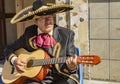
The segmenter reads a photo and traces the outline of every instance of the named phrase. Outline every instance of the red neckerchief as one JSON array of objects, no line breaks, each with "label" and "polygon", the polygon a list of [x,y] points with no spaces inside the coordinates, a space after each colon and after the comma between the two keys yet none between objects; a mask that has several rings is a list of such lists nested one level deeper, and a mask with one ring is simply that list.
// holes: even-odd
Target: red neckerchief
[{"label": "red neckerchief", "polygon": [[46,33],[42,33],[40,34],[34,38],[33,37],[33,42],[39,47],[48,48],[53,47],[56,43],[56,42],[52,36]]}]

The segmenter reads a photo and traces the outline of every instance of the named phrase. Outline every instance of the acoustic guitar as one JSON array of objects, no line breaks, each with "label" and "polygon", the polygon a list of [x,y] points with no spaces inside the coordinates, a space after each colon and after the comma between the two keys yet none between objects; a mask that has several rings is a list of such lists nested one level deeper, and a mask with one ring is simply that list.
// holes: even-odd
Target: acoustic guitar
[{"label": "acoustic guitar", "polygon": [[[20,55],[19,53],[18,58],[23,59],[21,60],[26,61],[27,65],[25,66],[24,67],[26,71],[22,73],[18,73],[16,69],[13,70],[13,68],[10,63],[11,62],[6,61],[3,67],[2,74],[2,81],[7,84],[25,84],[23,83],[26,79],[30,78],[28,79],[32,79],[38,81],[39,81],[43,80],[46,76],[48,74],[49,70],[50,69],[52,64],[56,64],[65,63],[65,62],[67,58],[67,57],[51,58],[44,50],[40,49],[37,50],[32,52],[29,52],[24,49],[20,49],[19,51]],[[83,56],[78,56],[76,62],[79,64],[88,64],[95,65],[99,63],[100,61],[100,57],[96,55],[81,55]]]}]

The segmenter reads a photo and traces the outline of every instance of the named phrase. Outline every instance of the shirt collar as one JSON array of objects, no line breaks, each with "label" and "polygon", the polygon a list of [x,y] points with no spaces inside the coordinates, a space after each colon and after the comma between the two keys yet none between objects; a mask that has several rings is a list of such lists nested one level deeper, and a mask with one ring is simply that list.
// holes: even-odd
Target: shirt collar
[{"label": "shirt collar", "polygon": [[[44,33],[38,28],[37,27],[38,35],[42,33]],[[49,34],[49,35],[53,35],[53,31],[52,30]]]}]

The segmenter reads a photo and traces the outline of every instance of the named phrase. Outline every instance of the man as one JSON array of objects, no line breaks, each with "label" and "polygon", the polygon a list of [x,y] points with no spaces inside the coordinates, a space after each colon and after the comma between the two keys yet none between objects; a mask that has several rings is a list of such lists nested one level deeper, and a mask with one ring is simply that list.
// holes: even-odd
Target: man
[{"label": "man", "polygon": [[[71,30],[55,25],[54,20],[54,13],[58,13],[67,11],[73,9],[73,6],[65,5],[59,5],[59,6],[51,4],[50,5],[46,4],[44,0],[37,0],[33,3],[33,7],[31,7],[31,6],[22,10],[22,11],[15,15],[11,21],[11,23],[15,23],[24,21],[32,19],[34,21],[34,25],[27,27],[23,35],[12,44],[6,47],[4,51],[4,56],[6,56],[8,61],[10,61],[11,65],[15,67],[15,68],[19,73],[23,73],[26,72],[25,68],[22,67],[25,66],[26,66],[26,62],[16,56],[15,51],[21,48],[23,48],[30,52],[36,51],[38,49],[42,49],[46,51],[51,57],[52,59],[53,55],[53,52],[57,43],[60,43],[60,48],[61,46],[59,58],[60,57],[68,57],[65,63],[59,64],[59,68],[55,69],[57,68],[53,65],[51,69],[43,80],[39,81],[40,80],[29,79],[25,80],[24,84],[78,84],[77,69],[78,66],[76,62],[76,58],[77,58],[75,50],[74,41],[74,32]],[[28,13],[25,12],[27,11]],[[53,44],[50,44],[51,43]]]}]

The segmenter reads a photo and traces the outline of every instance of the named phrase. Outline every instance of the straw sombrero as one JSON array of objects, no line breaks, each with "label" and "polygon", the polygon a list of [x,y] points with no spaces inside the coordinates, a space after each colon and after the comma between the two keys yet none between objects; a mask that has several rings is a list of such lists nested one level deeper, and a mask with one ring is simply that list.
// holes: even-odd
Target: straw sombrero
[{"label": "straw sombrero", "polygon": [[55,4],[47,3],[43,0],[37,0],[35,1],[34,1],[32,6],[29,6],[23,9],[14,16],[11,21],[12,24],[25,21],[32,19],[35,15],[40,16],[44,15],[48,15],[58,13],[60,13],[71,10],[74,8],[72,5],[64,4]]}]

